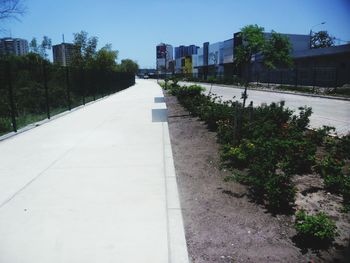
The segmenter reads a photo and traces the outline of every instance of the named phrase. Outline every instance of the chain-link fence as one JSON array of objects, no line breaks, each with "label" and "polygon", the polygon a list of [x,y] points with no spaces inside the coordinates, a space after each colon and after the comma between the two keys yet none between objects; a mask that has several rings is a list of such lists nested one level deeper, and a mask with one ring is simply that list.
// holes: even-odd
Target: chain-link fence
[{"label": "chain-link fence", "polygon": [[284,85],[304,86],[321,87],[335,87],[339,86],[338,75],[337,68],[333,67],[315,67],[313,68],[301,68],[289,69],[267,70],[263,70],[255,72],[251,75],[250,82],[266,83],[270,83]]},{"label": "chain-link fence", "polygon": [[14,131],[26,125],[52,116],[59,113],[87,103],[94,100],[127,88],[135,84],[135,76],[131,73],[118,72],[101,70],[57,66],[50,63],[39,63],[31,61],[15,60],[0,60],[0,135]]},{"label": "chain-link fence", "polygon": [[237,75],[232,75],[221,73],[217,73],[209,71],[205,73],[202,72],[198,73],[177,73],[173,74],[171,73],[155,75],[155,77],[162,78],[176,77],[176,78],[184,80],[200,82],[209,82],[223,84],[228,84],[241,85],[244,83],[248,82],[252,84],[259,84],[268,87],[272,84],[276,87],[283,89],[283,88],[317,93],[322,92],[326,89],[332,92],[339,92],[338,88],[343,86],[345,84],[350,84],[350,71],[343,68],[333,67],[303,67],[298,68],[269,70],[265,68],[256,69],[252,69],[246,74],[248,77],[241,78]]}]

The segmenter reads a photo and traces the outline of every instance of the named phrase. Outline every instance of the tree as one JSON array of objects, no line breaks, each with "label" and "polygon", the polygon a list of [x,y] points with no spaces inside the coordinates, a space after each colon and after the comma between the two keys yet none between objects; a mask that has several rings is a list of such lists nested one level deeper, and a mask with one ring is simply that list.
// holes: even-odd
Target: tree
[{"label": "tree", "polygon": [[52,43],[51,39],[47,36],[44,36],[42,41],[40,45],[38,45],[37,40],[35,37],[30,41],[29,46],[31,52],[39,55],[46,60],[48,56],[47,51],[48,49],[49,51],[52,47]]},{"label": "tree", "polygon": [[292,59],[290,55],[292,48],[290,41],[287,37],[272,31],[271,37],[266,41],[262,52],[263,56],[263,62],[265,66],[269,69],[274,69],[277,67],[290,67],[292,64]]},{"label": "tree", "polygon": [[264,28],[257,25],[249,25],[242,28],[240,33],[239,34],[242,40],[242,45],[238,46],[235,51],[235,62],[237,65],[244,66],[251,63],[250,62],[251,60],[253,55],[263,50],[265,39],[264,41],[264,36],[263,34]]},{"label": "tree", "polygon": [[116,70],[117,66],[116,59],[117,61],[118,55],[118,51],[116,50],[112,50],[112,48],[111,44],[107,44],[97,52],[95,57],[94,58],[90,60],[89,67],[94,68],[101,70],[105,70],[110,71]]},{"label": "tree", "polygon": [[30,41],[29,45],[30,51],[33,53],[39,54],[39,48],[37,43],[37,39],[35,37]]},{"label": "tree", "polygon": [[19,16],[23,16],[26,10],[26,9],[23,4],[23,0],[0,0],[0,20],[16,19],[19,20],[18,18]]},{"label": "tree", "polygon": [[334,46],[334,43],[335,37],[329,35],[327,31],[318,31],[320,32],[315,32],[311,37],[311,48],[322,48]]},{"label": "tree", "polygon": [[121,64],[119,66],[120,71],[125,72],[127,72],[135,74],[138,72],[139,68],[138,64],[132,60],[130,59],[123,59],[125,60],[121,60]]},{"label": "tree", "polygon": [[46,36],[44,36],[41,44],[39,47],[39,52],[42,57],[46,59],[48,56],[47,52],[46,51],[46,50],[50,50],[52,47],[52,42],[50,38]]},{"label": "tree", "polygon": [[98,41],[98,38],[94,36],[92,37],[88,37],[88,33],[86,31],[82,31],[78,33],[74,33],[74,40],[73,42],[76,47],[76,51],[73,56],[73,63],[76,65],[81,66],[85,66],[93,59],[96,54],[96,50]]},{"label": "tree", "polygon": [[[234,62],[241,70],[241,71],[245,68],[246,72],[245,76],[248,82],[249,80],[249,68],[252,56],[262,51],[265,41],[263,33],[264,28],[257,25],[249,25],[242,28],[239,35],[242,40],[242,45],[239,45],[235,50],[235,58]],[[245,103],[247,98],[247,85],[246,83],[244,92],[242,94],[243,103],[243,107],[245,107]]]}]

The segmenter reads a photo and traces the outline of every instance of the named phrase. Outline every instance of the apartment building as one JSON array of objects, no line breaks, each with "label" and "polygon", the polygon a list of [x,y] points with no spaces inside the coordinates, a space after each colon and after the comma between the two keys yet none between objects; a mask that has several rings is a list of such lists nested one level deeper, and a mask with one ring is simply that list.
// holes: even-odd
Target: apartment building
[{"label": "apartment building", "polygon": [[15,55],[19,56],[26,55],[29,51],[28,45],[28,41],[24,39],[16,38],[1,38],[0,41],[0,54],[3,55]]},{"label": "apartment building", "polygon": [[70,65],[71,62],[75,51],[76,49],[75,45],[71,43],[60,43],[62,44],[54,45],[52,46],[53,54],[53,62],[62,66],[66,66]]}]

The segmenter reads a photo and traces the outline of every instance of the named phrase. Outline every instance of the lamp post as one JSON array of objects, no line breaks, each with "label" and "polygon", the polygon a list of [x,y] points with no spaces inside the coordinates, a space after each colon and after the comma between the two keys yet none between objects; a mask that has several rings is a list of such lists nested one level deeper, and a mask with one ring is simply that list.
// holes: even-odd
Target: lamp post
[{"label": "lamp post", "polygon": [[327,22],[322,22],[320,23],[315,25],[311,27],[310,32],[310,50],[312,47],[312,29],[317,26],[322,25],[323,25]]}]

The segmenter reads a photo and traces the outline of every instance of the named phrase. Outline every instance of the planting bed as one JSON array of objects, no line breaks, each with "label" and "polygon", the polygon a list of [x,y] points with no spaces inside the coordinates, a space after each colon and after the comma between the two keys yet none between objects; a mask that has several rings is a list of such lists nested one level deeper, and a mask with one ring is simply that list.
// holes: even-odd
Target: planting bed
[{"label": "planting bed", "polygon": [[193,263],[206,262],[307,262],[313,260],[313,262],[347,262],[349,237],[350,233],[349,214],[339,212],[342,208],[340,197],[324,191],[320,177],[312,174],[301,176],[296,176],[292,179],[297,189],[295,204],[297,209],[301,208],[311,212],[324,211],[336,222],[339,233],[332,246],[327,249],[316,249],[306,248],[302,242],[295,238],[294,215],[272,214],[263,206],[253,202],[247,187],[236,182],[225,182],[224,178],[231,175],[231,172],[221,167],[219,150],[220,146],[217,142],[216,133],[208,130],[206,124],[195,117],[190,116],[188,112],[178,103],[176,97],[166,95],[166,101],[168,109],[170,134],[179,188],[180,198],[184,218],[186,237],[190,258]]}]

